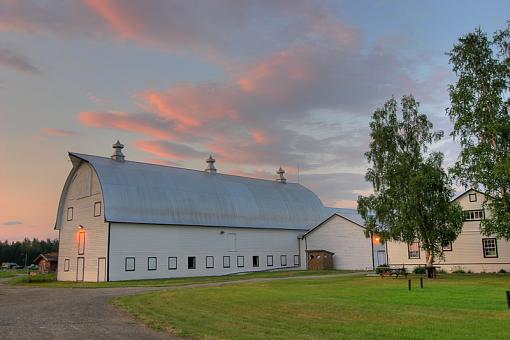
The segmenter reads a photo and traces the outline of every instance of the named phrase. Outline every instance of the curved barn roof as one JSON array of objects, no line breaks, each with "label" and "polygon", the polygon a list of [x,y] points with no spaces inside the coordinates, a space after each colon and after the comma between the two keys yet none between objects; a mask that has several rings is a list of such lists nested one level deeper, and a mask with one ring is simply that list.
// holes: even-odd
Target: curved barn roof
[{"label": "curved barn roof", "polygon": [[69,153],[70,157],[74,164],[86,161],[93,167],[99,179],[103,193],[105,221],[114,222],[183,225],[293,229],[308,230],[323,220],[327,212],[319,198],[310,190],[297,183],[289,183],[285,184],[273,181],[221,174],[212,175],[202,171],[130,161],[119,162],[108,158],[75,153]]}]

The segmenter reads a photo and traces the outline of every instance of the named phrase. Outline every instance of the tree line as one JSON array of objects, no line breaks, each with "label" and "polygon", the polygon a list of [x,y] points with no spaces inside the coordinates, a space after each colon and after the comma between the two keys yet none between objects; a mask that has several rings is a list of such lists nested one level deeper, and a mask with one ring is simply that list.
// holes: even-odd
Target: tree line
[{"label": "tree line", "polygon": [[40,255],[41,253],[58,252],[58,239],[50,240],[52,239],[40,240],[34,238],[31,240],[26,238],[22,241],[10,242],[6,240],[4,241],[0,241],[0,263],[7,262],[12,262],[21,265],[25,265],[25,259],[27,259],[27,265],[30,265],[36,257]]}]

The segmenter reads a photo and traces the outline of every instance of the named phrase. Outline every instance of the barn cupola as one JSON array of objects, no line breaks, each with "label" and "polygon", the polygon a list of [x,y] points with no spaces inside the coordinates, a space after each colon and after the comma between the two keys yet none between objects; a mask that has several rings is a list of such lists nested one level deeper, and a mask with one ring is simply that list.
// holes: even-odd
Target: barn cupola
[{"label": "barn cupola", "polygon": [[277,176],[276,181],[281,183],[285,184],[287,180],[286,179],[284,176],[285,171],[280,167],[277,171],[278,177]]},{"label": "barn cupola", "polygon": [[205,170],[205,172],[209,173],[210,174],[216,174],[217,170],[215,166],[214,167],[215,160],[212,156],[211,154],[208,159],[206,159],[207,166]]},{"label": "barn cupola", "polygon": [[112,153],[111,159],[115,160],[116,161],[123,162],[125,159],[125,157],[123,153],[122,152],[123,147],[124,149],[124,145],[120,143],[120,142],[118,139],[116,143],[112,145],[112,147],[114,150],[113,155]]}]

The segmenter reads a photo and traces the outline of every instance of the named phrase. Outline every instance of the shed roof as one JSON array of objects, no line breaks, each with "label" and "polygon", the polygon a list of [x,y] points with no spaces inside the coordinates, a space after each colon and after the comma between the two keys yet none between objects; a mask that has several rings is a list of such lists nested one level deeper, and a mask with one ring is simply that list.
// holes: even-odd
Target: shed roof
[{"label": "shed roof", "polygon": [[328,214],[321,201],[312,191],[297,183],[289,183],[285,184],[274,181],[222,174],[209,174],[202,171],[130,161],[119,162],[109,158],[75,153],[69,153],[70,157],[76,169],[83,161],[89,163],[95,171],[99,179],[103,193],[105,221],[113,222],[184,225],[266,228],[308,230],[324,219]]},{"label": "shed roof", "polygon": [[33,260],[33,263],[37,263],[40,259],[45,259],[49,262],[58,262],[58,253],[54,252],[50,252],[52,253],[41,254]]}]

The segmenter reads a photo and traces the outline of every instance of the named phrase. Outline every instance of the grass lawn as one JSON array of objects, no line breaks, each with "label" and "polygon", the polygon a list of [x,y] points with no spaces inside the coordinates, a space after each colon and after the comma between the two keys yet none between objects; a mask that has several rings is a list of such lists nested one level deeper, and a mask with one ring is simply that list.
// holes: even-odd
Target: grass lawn
[{"label": "grass lawn", "polygon": [[259,272],[242,274],[219,276],[194,277],[188,278],[174,278],[162,279],[140,280],[105,282],[79,282],[57,281],[55,274],[38,275],[30,277],[31,282],[29,282],[28,276],[17,277],[10,280],[9,283],[16,285],[26,285],[42,287],[82,288],[97,288],[120,287],[137,287],[146,286],[157,287],[186,285],[200,283],[225,282],[225,281],[244,280],[256,278],[289,277],[317,275],[331,275],[335,274],[348,273],[353,271],[340,271],[336,270],[324,271],[289,270],[290,271]]},{"label": "grass lawn", "polygon": [[20,274],[26,274],[26,270],[22,269],[7,269],[5,270],[0,270],[0,278],[7,278],[14,277]]},{"label": "grass lawn", "polygon": [[177,289],[116,298],[112,303],[126,310],[151,327],[182,336],[205,339],[239,338],[246,339],[329,339],[402,338],[406,339],[427,338],[459,338],[509,339],[510,333],[510,309],[506,307],[505,291],[510,289],[510,275],[486,275],[445,275],[435,280],[424,280],[425,288],[419,289],[419,279],[414,276],[412,292],[407,290],[407,280],[401,279],[370,277],[335,277],[301,280],[289,280],[255,283],[243,283],[230,286]]}]

